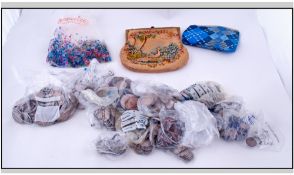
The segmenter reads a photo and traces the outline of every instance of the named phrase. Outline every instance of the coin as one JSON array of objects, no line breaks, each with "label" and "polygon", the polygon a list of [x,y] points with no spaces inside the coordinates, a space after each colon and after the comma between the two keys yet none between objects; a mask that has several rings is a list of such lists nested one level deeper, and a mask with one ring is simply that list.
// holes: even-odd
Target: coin
[{"label": "coin", "polygon": [[252,137],[248,137],[246,140],[246,144],[250,147],[254,147],[258,144],[257,143],[256,139]]}]

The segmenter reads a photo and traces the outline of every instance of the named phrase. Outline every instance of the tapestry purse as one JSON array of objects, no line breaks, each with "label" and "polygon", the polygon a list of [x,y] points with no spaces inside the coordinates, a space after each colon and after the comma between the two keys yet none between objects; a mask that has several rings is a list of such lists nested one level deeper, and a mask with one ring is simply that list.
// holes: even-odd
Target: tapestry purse
[{"label": "tapestry purse", "polygon": [[126,30],[126,42],[124,46],[121,50],[120,56],[122,64],[127,68],[134,71],[141,72],[162,72],[173,71],[178,69],[184,66],[188,61],[188,52],[181,42],[180,27],[172,27],[156,28],[152,27],[150,28],[130,29]]}]

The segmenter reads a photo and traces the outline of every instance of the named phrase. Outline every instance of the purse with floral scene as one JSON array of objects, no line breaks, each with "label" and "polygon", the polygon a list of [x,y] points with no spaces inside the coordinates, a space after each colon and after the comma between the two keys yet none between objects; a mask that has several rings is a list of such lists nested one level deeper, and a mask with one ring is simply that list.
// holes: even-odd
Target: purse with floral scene
[{"label": "purse with floral scene", "polygon": [[162,72],[173,71],[178,69],[184,66],[188,61],[188,52],[181,42],[180,27],[172,27],[156,28],[152,27],[150,28],[130,29],[126,30],[126,42],[124,46],[121,50],[120,56],[122,64],[127,68],[134,71],[141,72]]}]

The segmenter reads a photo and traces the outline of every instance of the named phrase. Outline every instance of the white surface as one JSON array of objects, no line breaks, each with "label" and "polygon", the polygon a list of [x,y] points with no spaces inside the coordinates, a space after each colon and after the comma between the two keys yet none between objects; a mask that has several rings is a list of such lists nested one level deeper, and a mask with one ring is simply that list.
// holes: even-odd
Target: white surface
[{"label": "white surface", "polygon": [[2,24],[3,27],[2,32],[2,45],[4,45],[6,41],[8,33],[9,33],[9,31],[14,25],[17,21],[20,15],[21,11],[20,9],[3,9],[3,13]]},{"label": "white surface", "polygon": [[[257,20],[254,10],[164,10],[85,10],[78,13],[92,14],[99,24],[95,29],[101,31],[107,44],[113,59],[112,63],[107,64],[117,75],[126,76],[132,79],[142,79],[162,82],[180,90],[199,80],[211,80],[221,83],[229,93],[242,96],[250,109],[264,112],[266,118],[283,133],[286,143],[280,152],[253,150],[244,147],[237,143],[229,143],[219,140],[214,141],[211,145],[195,151],[195,159],[189,163],[185,163],[171,155],[160,150],[156,150],[149,156],[137,155],[131,151],[122,158],[109,160],[97,154],[93,144],[99,131],[90,127],[86,111],[78,111],[73,118],[65,122],[48,127],[41,127],[34,125],[20,125],[12,119],[11,112],[14,102],[23,96],[25,88],[23,84],[17,80],[16,72],[21,72],[20,77],[25,76],[21,69],[32,69],[37,71],[45,70],[49,67],[45,62],[49,40],[52,35],[55,22],[57,18],[66,13],[71,13],[75,10],[24,10],[23,15],[12,30],[7,42],[3,49],[3,114],[2,118],[3,134],[2,142],[3,150],[3,167],[65,167],[81,168],[88,167],[94,168],[103,167],[178,167],[185,168],[210,167],[214,168],[237,167],[241,168],[266,167],[276,168],[291,167],[292,120],[291,115],[291,103],[274,67],[266,41]],[[226,54],[187,46],[190,57],[188,64],[183,68],[174,72],[156,74],[134,73],[124,68],[120,62],[119,53],[125,41],[125,29],[140,27],[180,26],[183,32],[190,24],[207,25],[222,25],[240,30],[240,43],[235,54]]]},{"label": "white surface", "polygon": [[258,19],[265,33],[265,36],[269,46],[274,63],[284,85],[290,98],[292,97],[292,52],[291,52],[293,48],[292,43],[292,38],[293,40],[292,33],[292,9],[258,9],[257,12]]}]

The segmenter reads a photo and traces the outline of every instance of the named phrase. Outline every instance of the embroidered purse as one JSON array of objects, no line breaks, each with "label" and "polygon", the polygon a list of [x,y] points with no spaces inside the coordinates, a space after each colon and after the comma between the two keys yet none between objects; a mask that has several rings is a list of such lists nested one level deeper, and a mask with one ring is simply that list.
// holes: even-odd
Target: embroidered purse
[{"label": "embroidered purse", "polygon": [[180,34],[180,27],[172,27],[156,28],[152,27],[150,28],[130,29],[126,30],[126,42],[124,46],[121,51],[120,55],[122,64],[127,68],[134,71],[141,72],[160,72],[173,71],[178,69],[182,67],[187,63],[188,59],[188,54],[187,50],[183,45],[181,41]]}]

